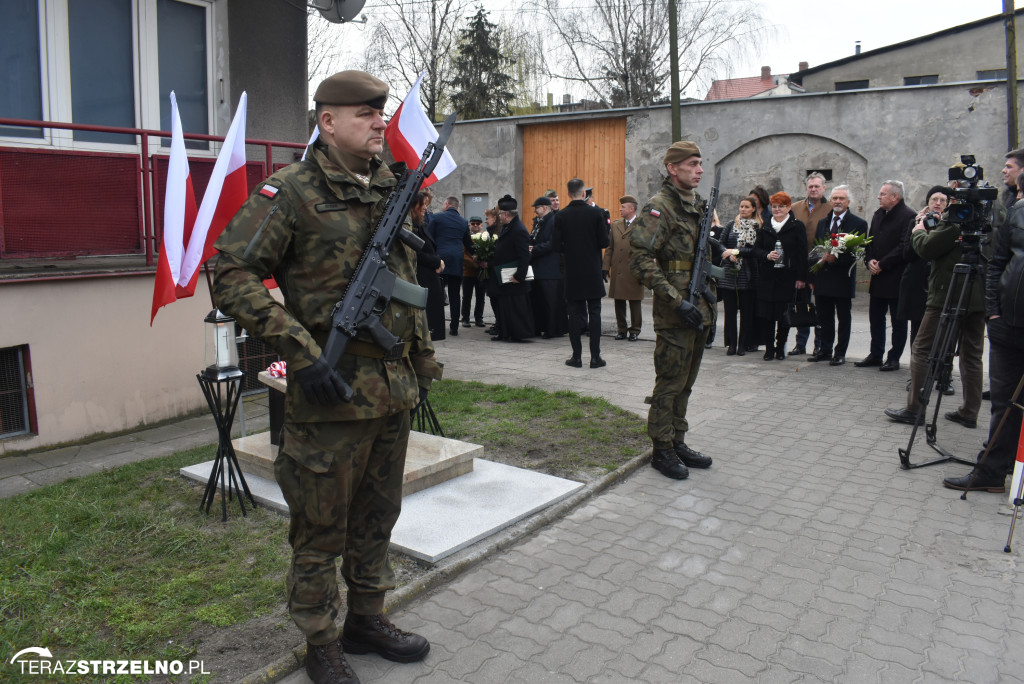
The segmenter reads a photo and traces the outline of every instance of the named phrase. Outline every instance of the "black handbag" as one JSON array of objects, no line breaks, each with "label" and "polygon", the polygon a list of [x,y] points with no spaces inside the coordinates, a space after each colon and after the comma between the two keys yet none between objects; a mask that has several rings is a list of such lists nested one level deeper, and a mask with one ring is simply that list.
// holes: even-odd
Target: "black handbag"
[{"label": "black handbag", "polygon": [[[797,290],[794,295],[794,300],[788,304],[783,315],[783,320],[784,324],[790,327],[815,327],[817,324],[816,309],[810,298],[809,290],[805,288],[802,290]],[[803,293],[806,292],[806,297]]]}]

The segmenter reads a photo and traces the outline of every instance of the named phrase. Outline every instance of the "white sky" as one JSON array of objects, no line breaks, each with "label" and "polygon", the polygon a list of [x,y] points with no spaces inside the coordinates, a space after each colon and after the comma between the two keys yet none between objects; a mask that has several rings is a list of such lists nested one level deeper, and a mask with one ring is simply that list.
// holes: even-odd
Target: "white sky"
[{"label": "white sky", "polygon": [[[854,54],[854,42],[860,39],[863,52],[994,15],[1002,12],[1002,0],[934,0],[930,2],[910,2],[906,0],[855,0],[841,3],[824,0],[761,0],[763,13],[774,28],[774,37],[765,43],[758,56],[736,62],[729,77],[759,76],[761,65],[770,66],[774,75],[796,72],[800,61],[807,61],[811,67]],[[359,67],[360,61],[357,55],[361,52],[367,31],[363,24],[354,23],[336,26],[339,43],[344,46],[343,55],[336,64],[336,70]],[[483,0],[481,4],[489,11],[491,21],[505,20],[524,21],[524,3],[513,0]],[[565,88],[556,82],[549,85],[558,102]],[[363,13],[372,14],[375,0],[367,0]],[[689,92],[684,95],[701,99],[706,92]],[[574,93],[577,97],[587,95],[580,89]],[[684,8],[686,0],[676,0]]]}]

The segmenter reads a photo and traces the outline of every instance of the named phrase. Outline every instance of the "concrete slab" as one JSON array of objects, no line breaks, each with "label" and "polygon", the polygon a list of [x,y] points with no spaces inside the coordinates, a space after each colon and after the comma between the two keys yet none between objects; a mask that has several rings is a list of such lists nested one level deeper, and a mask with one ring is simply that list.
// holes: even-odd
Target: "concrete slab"
[{"label": "concrete slab", "polygon": [[415,558],[434,563],[523,519],[561,500],[585,485],[581,483],[476,458],[472,472],[404,498],[402,514],[392,533],[392,546]]},{"label": "concrete slab", "polygon": [[[434,563],[523,519],[565,498],[585,485],[577,482],[480,459],[474,459],[472,472],[405,497],[401,516],[392,534],[391,544],[398,550],[418,559]],[[288,509],[277,483],[254,475],[246,475],[246,481],[257,503],[286,514]],[[213,460],[180,469],[182,476],[204,483],[208,481]]]}]

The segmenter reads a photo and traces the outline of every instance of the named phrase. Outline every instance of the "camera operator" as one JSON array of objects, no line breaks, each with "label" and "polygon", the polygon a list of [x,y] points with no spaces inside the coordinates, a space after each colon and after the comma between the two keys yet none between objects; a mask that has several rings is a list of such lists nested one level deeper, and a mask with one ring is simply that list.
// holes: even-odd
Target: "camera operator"
[{"label": "camera operator", "polygon": [[[912,345],[911,360],[911,380],[907,394],[906,407],[902,409],[886,409],[885,414],[895,421],[911,424],[918,419],[920,394],[929,368],[929,359],[953,276],[953,267],[962,261],[961,236],[962,224],[947,221],[940,213],[946,206],[951,192],[943,186],[935,186],[928,191],[928,206],[915,217],[910,237],[911,247],[921,260],[931,263],[925,308],[918,333]],[[963,402],[957,411],[947,412],[945,418],[969,428],[975,428],[982,399],[983,371],[982,356],[984,348],[985,321],[984,308],[984,279],[982,275],[971,287],[966,312],[960,321],[959,340],[960,372],[963,389]],[[953,292],[953,302],[958,300],[960,292]]]},{"label": "camera operator", "polygon": [[[1004,491],[1005,475],[1012,471],[1018,437],[1021,429],[1021,413],[1010,406],[1013,393],[1024,372],[1024,202],[1019,199],[1022,195],[1020,188],[1024,187],[1024,173],[1017,175],[1018,200],[1013,206],[1007,219],[996,228],[993,253],[989,261],[985,283],[985,313],[988,319],[989,353],[989,377],[991,393],[990,451],[987,457],[979,462],[971,473],[959,478],[946,478],[943,485],[952,489],[973,491],[978,490],[1000,493]],[[1011,411],[998,435],[994,435],[1006,410]]]}]

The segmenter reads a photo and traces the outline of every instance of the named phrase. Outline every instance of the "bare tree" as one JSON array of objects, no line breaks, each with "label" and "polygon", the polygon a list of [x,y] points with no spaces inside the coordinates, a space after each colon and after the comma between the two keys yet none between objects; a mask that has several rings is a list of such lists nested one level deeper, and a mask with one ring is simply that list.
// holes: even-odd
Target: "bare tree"
[{"label": "bare tree", "polygon": [[[663,97],[669,77],[668,11],[665,0],[593,0],[589,5],[559,0],[533,0],[535,6],[557,37],[561,72],[551,76],[582,84],[605,106],[640,106],[652,104]],[[730,60],[737,55],[757,49],[766,35],[767,25],[754,0],[688,0],[677,4],[680,64],[680,85],[682,91],[706,88],[714,78],[729,73]]]},{"label": "bare tree", "polygon": [[468,13],[469,0],[419,0],[415,2],[404,2],[400,0],[380,0],[373,13],[371,35],[366,54],[366,63],[369,69],[392,85],[392,94],[399,98],[405,90],[401,86],[411,87],[420,72],[426,70],[421,89],[422,102],[428,116],[435,122],[438,118],[438,112],[446,106],[450,97],[448,84],[452,79],[452,59],[458,43],[459,30]]},{"label": "bare tree", "polygon": [[519,22],[510,22],[503,19],[499,21],[496,35],[503,53],[512,63],[511,71],[513,96],[512,105],[516,107],[529,107],[543,100],[542,95],[550,71],[546,62],[543,35],[537,27]]}]

